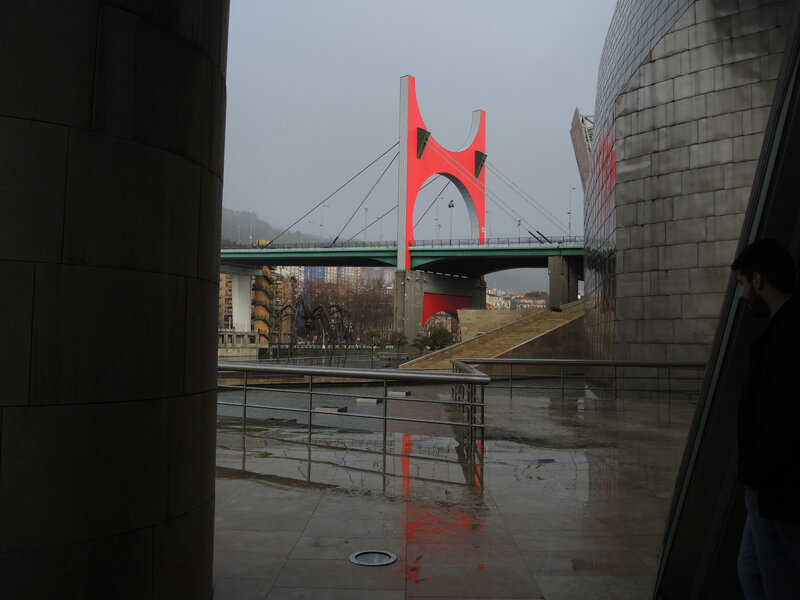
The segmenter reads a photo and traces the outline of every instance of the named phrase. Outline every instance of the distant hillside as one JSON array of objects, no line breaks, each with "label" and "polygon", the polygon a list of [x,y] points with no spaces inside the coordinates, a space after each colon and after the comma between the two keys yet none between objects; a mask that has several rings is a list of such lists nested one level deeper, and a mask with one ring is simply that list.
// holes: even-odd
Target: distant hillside
[{"label": "distant hillside", "polygon": [[[223,247],[227,243],[236,243],[249,244],[252,224],[252,241],[255,242],[260,239],[272,240],[280,234],[281,230],[258,218],[255,212],[237,211],[223,207],[222,212],[221,237]],[[289,231],[280,237],[277,243],[306,242],[319,241],[316,237],[296,231]]]}]

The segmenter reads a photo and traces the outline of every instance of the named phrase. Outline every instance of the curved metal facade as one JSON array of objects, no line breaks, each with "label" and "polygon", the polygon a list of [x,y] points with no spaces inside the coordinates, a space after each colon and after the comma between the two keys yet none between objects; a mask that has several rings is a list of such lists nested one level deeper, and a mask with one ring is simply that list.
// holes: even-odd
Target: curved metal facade
[{"label": "curved metal facade", "polygon": [[587,333],[590,355],[596,358],[636,358],[650,360],[706,360],[739,234],[778,72],[793,1],[754,0],[745,2],[620,0],[609,29],[599,68],[591,167],[585,194]]}]

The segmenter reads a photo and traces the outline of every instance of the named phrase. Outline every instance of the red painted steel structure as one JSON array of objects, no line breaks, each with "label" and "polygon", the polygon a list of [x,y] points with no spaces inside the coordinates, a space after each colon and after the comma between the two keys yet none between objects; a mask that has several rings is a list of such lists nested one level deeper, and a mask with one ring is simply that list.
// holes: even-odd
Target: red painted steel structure
[{"label": "red painted steel structure", "polygon": [[413,213],[418,192],[427,179],[434,175],[440,174],[448,178],[459,189],[469,212],[472,238],[483,241],[485,236],[485,170],[483,166],[485,159],[485,112],[481,110],[473,111],[471,128],[466,144],[457,151],[449,151],[439,144],[428,130],[422,118],[416,98],[415,79],[411,75],[401,78],[400,137],[400,160],[398,214],[398,270],[406,270],[410,268],[409,246],[414,244],[413,227]]},{"label": "red painted steel structure", "polygon": [[457,310],[464,308],[471,308],[471,298],[467,296],[462,296],[425,292],[423,299],[422,324],[423,326],[431,317],[440,312],[447,312],[457,317]]}]

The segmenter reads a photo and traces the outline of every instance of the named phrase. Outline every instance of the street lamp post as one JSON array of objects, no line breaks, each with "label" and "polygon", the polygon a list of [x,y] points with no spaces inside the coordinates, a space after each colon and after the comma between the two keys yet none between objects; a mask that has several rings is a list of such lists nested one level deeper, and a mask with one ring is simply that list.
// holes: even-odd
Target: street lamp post
[{"label": "street lamp post", "polygon": [[324,212],[325,208],[329,208],[329,205],[323,203],[321,212],[320,231],[320,242],[323,243],[324,241]]},{"label": "street lamp post", "polygon": [[367,235],[366,233],[367,227],[368,211],[368,207],[364,207],[364,224],[365,222],[364,229],[364,241],[366,244],[366,239]]},{"label": "street lamp post", "polygon": [[438,243],[439,237],[439,214],[438,203],[439,197],[438,195],[435,199],[436,210],[435,225],[435,239]]},{"label": "street lamp post", "polygon": [[451,241],[451,245],[452,243],[453,236],[452,225],[453,213],[452,209],[454,208],[454,201],[450,200],[448,204],[448,208],[450,213],[450,222],[449,237]]},{"label": "street lamp post", "polygon": [[575,189],[575,187],[574,186],[570,186],[569,199],[569,208],[568,212],[569,222],[569,236],[571,239],[572,235],[571,218],[572,218],[571,203],[572,193]]}]

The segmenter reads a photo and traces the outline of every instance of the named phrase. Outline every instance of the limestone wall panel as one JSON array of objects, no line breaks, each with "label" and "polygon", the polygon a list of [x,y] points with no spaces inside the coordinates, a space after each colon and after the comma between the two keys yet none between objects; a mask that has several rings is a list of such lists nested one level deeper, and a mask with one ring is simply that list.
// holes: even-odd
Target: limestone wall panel
[{"label": "limestone wall panel", "polygon": [[29,120],[0,117],[0,206],[3,216],[0,220],[0,259],[57,261],[61,259],[64,210],[65,177],[67,166],[67,150],[68,128]]},{"label": "limestone wall panel", "polygon": [[[17,551],[39,546],[56,546],[86,542],[113,532],[119,535],[167,519],[168,451],[168,399],[118,404],[90,404],[71,406],[13,407],[3,409],[2,436],[5,451],[0,458],[0,499],[3,509],[0,513],[0,552]],[[92,490],[91,495],[79,493],[85,487]],[[48,469],[38,468],[43,464],[50,465]]]},{"label": "limestone wall panel", "polygon": [[29,401],[30,347],[34,293],[34,264],[12,261],[0,261],[0,281],[5,282],[0,288],[0,313],[3,317],[0,321],[0,379],[4,390],[0,395],[0,406],[27,405]]},{"label": "limestone wall panel", "polygon": [[160,26],[135,14],[107,5],[102,5],[98,34],[98,50],[101,56],[95,77],[93,127],[111,134],[138,140],[186,157],[204,166],[209,166],[213,112],[214,64],[192,44]]},{"label": "limestone wall panel", "polygon": [[107,266],[197,277],[198,236],[201,193],[201,168],[196,164],[166,151],[99,133],[74,130],[70,132],[70,158],[65,205],[64,242],[64,260],[71,263]]},{"label": "limestone wall panel", "polygon": [[95,68],[95,33],[99,3],[94,0],[65,0],[58,2],[47,0],[27,0],[23,2],[3,3],[3,18],[0,22],[0,37],[3,41],[3,50],[0,54],[0,70],[3,74],[3,88],[0,97],[0,114],[62,125],[87,126],[90,122],[92,106],[92,84]]},{"label": "limestone wall panel", "polygon": [[37,405],[123,402],[140,399],[176,396],[182,393],[184,382],[184,361],[186,288],[184,279],[149,273],[141,273],[84,267],[39,264],[36,269],[34,298],[30,403]]}]

